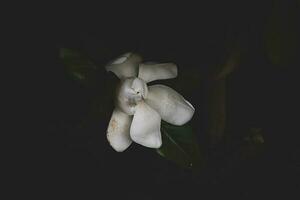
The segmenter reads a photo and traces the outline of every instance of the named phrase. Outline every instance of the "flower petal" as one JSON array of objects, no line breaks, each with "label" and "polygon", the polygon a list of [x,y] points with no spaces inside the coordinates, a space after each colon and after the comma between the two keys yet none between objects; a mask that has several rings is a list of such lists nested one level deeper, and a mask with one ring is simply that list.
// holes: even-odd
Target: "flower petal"
[{"label": "flower petal", "polygon": [[194,113],[195,109],[194,108],[188,101],[184,99],[184,97],[171,88],[163,85],[152,85],[154,86],[149,86],[149,90],[147,100],[146,98],[146,103],[156,110],[159,113],[163,120],[169,123],[176,125],[182,125],[189,121],[192,117]]},{"label": "flower petal", "polygon": [[137,143],[147,147],[154,148],[158,148],[161,146],[162,142],[160,128],[161,122],[161,118],[159,114],[153,109],[148,105],[144,102],[140,101],[136,107],[136,111],[133,118],[132,124],[130,130],[130,135],[132,140]]},{"label": "flower petal", "polygon": [[140,95],[144,98],[146,98],[148,93],[148,88],[146,84],[143,80],[139,78],[135,78],[132,83],[131,88],[138,94],[142,94]]},{"label": "flower petal", "polygon": [[111,71],[117,75],[120,79],[137,76],[138,70],[138,65],[142,60],[141,56],[140,56],[137,54],[135,54],[130,52],[122,55],[108,64],[105,67],[107,71]]},{"label": "flower petal", "polygon": [[177,77],[177,66],[173,63],[169,63],[151,64],[141,63],[139,66],[139,73],[138,77],[142,79],[146,82],[150,82],[155,80],[168,79]]},{"label": "flower petal", "polygon": [[119,85],[116,91],[116,107],[119,108],[125,113],[129,115],[133,115],[135,111],[135,99],[139,97],[138,96],[134,96],[135,92],[132,88],[132,85],[134,78],[130,78],[122,80],[121,80]]},{"label": "flower petal", "polygon": [[114,109],[107,131],[107,138],[110,144],[116,151],[121,152],[128,148],[132,142],[130,138],[130,127],[132,120],[132,116],[130,116],[123,112],[118,109]]},{"label": "flower petal", "polygon": [[129,115],[133,115],[135,113],[135,109],[137,102],[141,101],[144,98],[146,98],[148,92],[148,88],[145,82],[141,79],[132,77],[133,78],[129,78],[121,80],[119,85],[116,91],[116,101],[115,103],[117,108],[119,108],[124,112]]}]

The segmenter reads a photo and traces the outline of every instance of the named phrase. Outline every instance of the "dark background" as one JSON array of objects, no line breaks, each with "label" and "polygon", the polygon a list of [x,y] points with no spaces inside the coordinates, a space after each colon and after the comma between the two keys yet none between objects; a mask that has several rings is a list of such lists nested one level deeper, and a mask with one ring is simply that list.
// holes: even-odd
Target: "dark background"
[{"label": "dark background", "polygon": [[[296,108],[299,79],[296,70],[299,65],[299,58],[288,64],[273,64],[267,55],[264,34],[274,1],[231,1],[202,1],[195,5],[170,3],[166,4],[141,3],[132,5],[116,3],[112,5],[85,5],[72,3],[67,5],[40,5],[39,9],[34,9],[28,20],[23,24],[21,30],[23,39],[28,39],[22,49],[30,49],[29,53],[34,59],[30,63],[39,66],[30,84],[36,88],[32,103],[35,109],[27,108],[29,113],[40,119],[31,122],[39,131],[25,146],[30,148],[30,153],[21,153],[22,165],[21,174],[26,177],[20,184],[28,194],[40,197],[54,197],[90,199],[94,198],[103,199],[208,199],[232,197],[246,198],[283,196],[288,199],[299,191],[299,144],[297,137],[299,131]],[[106,113],[99,118],[89,118],[95,97],[100,94],[110,99],[107,88],[113,90],[115,79],[100,68],[97,75],[99,78],[94,87],[86,87],[71,77],[59,57],[59,51],[62,47],[76,49],[88,55],[100,66],[128,50],[138,52],[147,60],[177,63],[180,75],[176,79],[162,82],[177,90],[195,106],[196,112],[191,122],[194,128],[207,164],[200,174],[196,175],[161,157],[153,150],[134,144],[123,153],[117,153],[111,148],[106,140],[106,130],[111,113]],[[214,136],[207,134],[209,109],[209,100],[207,96],[215,82],[210,78],[217,66],[225,62],[232,49],[237,46],[242,48],[243,58],[238,67],[226,80],[227,135],[216,142]],[[246,160],[241,154],[244,137],[248,128],[262,128],[264,141],[262,151]],[[286,13],[299,8],[299,4],[293,1],[287,1],[281,5],[281,12]],[[113,108],[111,104],[100,105],[111,112]],[[107,84],[111,79],[112,85]]]}]

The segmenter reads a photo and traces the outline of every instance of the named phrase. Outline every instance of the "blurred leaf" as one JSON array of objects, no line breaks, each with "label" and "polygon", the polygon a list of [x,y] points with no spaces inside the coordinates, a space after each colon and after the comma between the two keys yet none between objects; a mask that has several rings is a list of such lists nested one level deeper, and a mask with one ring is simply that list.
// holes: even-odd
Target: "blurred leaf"
[{"label": "blurred leaf", "polygon": [[272,63],[277,65],[288,64],[292,63],[298,58],[299,44],[299,24],[300,26],[299,19],[299,6],[296,2],[290,1],[280,1],[276,0],[278,1],[273,1],[273,6],[271,14],[268,20],[268,23],[266,29],[266,42],[267,54]]},{"label": "blurred leaf", "polygon": [[213,81],[209,89],[208,98],[209,105],[208,106],[208,129],[207,131],[210,136],[212,144],[215,144],[219,142],[222,138],[224,134],[225,127],[226,121],[226,80],[224,79],[220,79],[222,80]]},{"label": "blurred leaf", "polygon": [[245,143],[241,146],[240,153],[241,158],[246,159],[254,158],[258,156],[262,153],[264,149],[264,145],[265,141],[263,136],[263,132],[261,128],[251,128],[249,131],[248,135],[244,138]]},{"label": "blurred leaf", "polygon": [[249,143],[255,144],[259,145],[264,143],[264,139],[262,135],[262,129],[260,128],[251,128],[250,130],[250,134],[245,138],[245,142],[246,141]]},{"label": "blurred leaf", "polygon": [[215,76],[215,79],[220,79],[225,78],[233,72],[235,68],[239,65],[241,53],[241,50],[239,48],[235,48],[230,54],[225,64],[220,65],[217,69],[217,72]]},{"label": "blurred leaf", "polygon": [[97,68],[95,64],[86,56],[75,50],[70,49],[66,48],[61,48],[60,51],[60,57],[65,65],[68,73],[75,79],[78,80],[83,83],[87,84],[93,81],[93,79],[95,76]]},{"label": "blurred leaf", "polygon": [[211,144],[214,145],[221,141],[225,132],[226,120],[226,79],[238,66],[240,62],[242,52],[241,48],[241,44],[238,40],[237,43],[234,47],[229,50],[229,55],[226,59],[224,63],[218,66],[213,71],[213,78],[208,80],[210,81],[207,97],[208,97],[208,125],[207,132],[210,137]]},{"label": "blurred leaf", "polygon": [[114,93],[119,82],[119,79],[111,72],[106,72],[103,68],[99,68],[89,57],[84,54],[72,49],[64,48],[60,48],[60,57],[65,65],[68,74],[73,78],[86,86],[88,86],[86,96],[89,100],[89,110],[82,122],[78,126],[83,127],[91,123],[99,123],[100,120],[108,121],[111,115],[112,111],[114,107]]},{"label": "blurred leaf", "polygon": [[199,170],[203,165],[203,161],[197,141],[197,139],[194,134],[192,128],[188,124],[181,126],[175,126],[162,121],[161,129],[163,142],[161,148],[157,149],[157,152],[162,156],[174,162],[183,167],[195,170]]}]

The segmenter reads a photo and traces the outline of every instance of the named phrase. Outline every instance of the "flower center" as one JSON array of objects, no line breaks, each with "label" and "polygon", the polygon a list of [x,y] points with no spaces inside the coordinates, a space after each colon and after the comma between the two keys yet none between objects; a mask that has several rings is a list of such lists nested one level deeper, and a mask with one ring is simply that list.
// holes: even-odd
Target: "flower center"
[{"label": "flower center", "polygon": [[137,104],[138,103],[144,99],[148,98],[147,97],[148,92],[148,88],[145,82],[141,79],[134,77],[130,78],[129,78],[122,80],[118,90],[117,89],[117,93],[116,106],[129,115],[133,115],[135,112],[135,108]]}]

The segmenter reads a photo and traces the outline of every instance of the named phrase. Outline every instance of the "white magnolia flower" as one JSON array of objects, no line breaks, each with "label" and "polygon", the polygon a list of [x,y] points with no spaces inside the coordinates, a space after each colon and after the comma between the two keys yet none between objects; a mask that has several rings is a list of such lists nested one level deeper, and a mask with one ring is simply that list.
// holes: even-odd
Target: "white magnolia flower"
[{"label": "white magnolia flower", "polygon": [[121,152],[128,148],[133,141],[141,145],[152,148],[159,148],[162,143],[160,128],[161,124],[161,119],[169,123],[176,125],[183,125],[191,119],[195,110],[193,106],[178,93],[169,87],[162,85],[155,85],[147,86],[148,83],[155,80],[175,78],[177,75],[177,66],[172,63],[163,63],[159,64],[141,63],[142,59],[139,55],[131,53],[126,53],[107,65],[105,70],[111,71],[119,77],[121,81],[116,94],[116,107],[113,112],[107,131],[107,138],[112,147],[117,151]]}]

